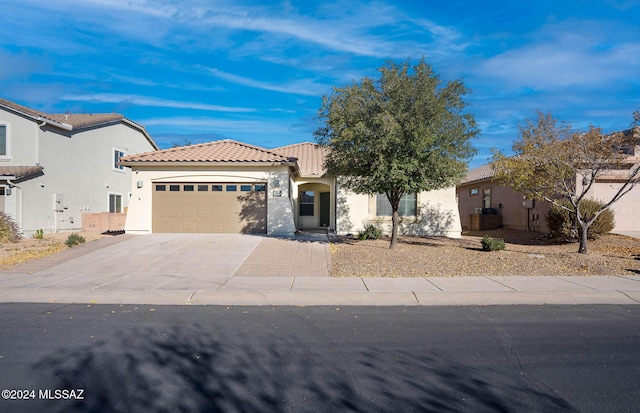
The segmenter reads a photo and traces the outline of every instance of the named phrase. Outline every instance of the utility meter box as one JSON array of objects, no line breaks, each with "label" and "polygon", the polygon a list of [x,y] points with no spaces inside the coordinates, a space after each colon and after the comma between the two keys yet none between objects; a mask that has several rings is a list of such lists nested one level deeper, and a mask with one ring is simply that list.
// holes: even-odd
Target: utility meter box
[{"label": "utility meter box", "polygon": [[55,211],[62,212],[64,209],[64,194],[54,193],[53,196],[53,210]]},{"label": "utility meter box", "polygon": [[523,202],[523,206],[526,208],[534,208],[535,206],[535,200],[531,199],[527,199],[525,198]]}]

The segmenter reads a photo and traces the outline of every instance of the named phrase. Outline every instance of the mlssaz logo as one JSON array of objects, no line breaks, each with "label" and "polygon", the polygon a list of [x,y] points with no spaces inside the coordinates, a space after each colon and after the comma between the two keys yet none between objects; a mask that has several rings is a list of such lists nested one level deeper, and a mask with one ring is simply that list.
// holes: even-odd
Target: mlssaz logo
[{"label": "mlssaz logo", "polygon": [[39,390],[39,399],[52,400],[84,400],[84,389],[46,389],[42,390]]}]

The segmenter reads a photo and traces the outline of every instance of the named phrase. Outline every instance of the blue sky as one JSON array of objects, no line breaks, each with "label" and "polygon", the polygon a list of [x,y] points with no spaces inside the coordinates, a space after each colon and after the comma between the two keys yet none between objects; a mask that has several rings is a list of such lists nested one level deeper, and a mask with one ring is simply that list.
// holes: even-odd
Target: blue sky
[{"label": "blue sky", "polygon": [[47,112],[118,112],[145,126],[161,147],[170,147],[173,143],[200,142],[228,137],[268,148],[304,141],[312,141],[322,96],[334,86],[342,86],[366,76],[377,77],[376,69],[389,60],[417,62],[423,55],[444,81],[460,79],[474,92],[466,98],[482,132],[472,143],[480,153],[469,163],[472,168],[485,163],[492,147],[509,150],[520,122],[535,115],[535,110],[551,111],[558,119],[571,122],[579,130],[593,124],[611,132],[629,127],[633,111],[640,108],[640,1],[612,0],[606,1],[570,0],[534,1],[341,1],[85,0],[3,0],[0,5],[0,97]]}]

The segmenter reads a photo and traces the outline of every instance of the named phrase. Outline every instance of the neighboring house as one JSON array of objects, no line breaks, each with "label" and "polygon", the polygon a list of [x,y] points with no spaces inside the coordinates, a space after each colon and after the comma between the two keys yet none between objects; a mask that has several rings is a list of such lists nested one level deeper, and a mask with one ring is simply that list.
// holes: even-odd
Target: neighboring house
[{"label": "neighboring house", "polygon": [[[456,194],[460,216],[462,221],[462,229],[467,230],[477,230],[492,229],[496,227],[503,227],[511,229],[548,232],[545,216],[549,209],[549,203],[545,201],[526,200],[524,192],[519,192],[508,186],[503,186],[493,181],[493,172],[490,165],[484,165],[468,172],[456,189]],[[483,227],[478,227],[479,222],[486,223]]]},{"label": "neighboring house", "polygon": [[[510,187],[500,185],[492,181],[493,173],[489,165],[484,165],[469,172],[456,190],[460,215],[465,230],[470,229],[470,221],[477,212],[484,213],[495,213],[501,217],[503,226],[507,228],[548,232],[545,217],[549,209],[549,203],[545,201],[530,201],[524,200],[524,193],[515,191]],[[614,231],[640,231],[640,185],[638,185],[612,205],[611,209],[614,213],[615,219]],[[629,170],[618,170],[609,172],[600,176],[586,195],[589,198],[597,199],[608,203],[629,175]],[[629,139],[630,143],[624,152],[628,155],[628,162],[629,168],[637,167],[640,162],[640,147],[639,143],[640,128],[622,131]],[[578,186],[582,185],[579,177],[576,182]]]},{"label": "neighboring house", "polygon": [[[261,233],[291,235],[297,230],[317,229],[332,230],[342,234],[355,233],[371,223],[389,233],[391,226],[390,206],[384,195],[374,196],[353,194],[340,186],[340,180],[328,175],[323,167],[326,150],[313,143],[304,143],[272,149],[267,149],[231,140],[213,142],[129,156],[122,159],[120,164],[132,168],[133,191],[125,228],[128,233],[181,232]],[[455,200],[455,188],[403,196],[400,209],[401,218],[400,233],[418,235],[435,235],[459,237],[461,233],[460,221]]]},{"label": "neighboring house", "polygon": [[131,190],[131,171],[118,164],[121,157],[130,154],[155,150],[157,146],[142,126],[135,123],[118,114],[48,114],[0,98],[0,209],[14,218],[24,233],[32,233],[39,229],[47,231],[76,230],[82,228],[82,214],[100,212],[126,212]]}]

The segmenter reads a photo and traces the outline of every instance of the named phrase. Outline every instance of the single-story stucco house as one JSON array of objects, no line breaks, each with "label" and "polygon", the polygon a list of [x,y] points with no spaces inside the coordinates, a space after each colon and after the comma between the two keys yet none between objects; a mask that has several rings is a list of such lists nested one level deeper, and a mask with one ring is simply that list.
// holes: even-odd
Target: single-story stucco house
[{"label": "single-story stucco house", "polygon": [[[389,233],[391,228],[391,207],[384,195],[355,194],[340,185],[340,177],[329,176],[324,168],[326,150],[313,143],[306,142],[273,149],[267,149],[232,140],[222,140],[128,156],[121,159],[121,164],[132,169],[132,193],[128,209],[125,229],[127,233],[144,234],[170,232],[199,233],[253,233],[283,235],[293,235],[296,230],[323,229],[341,234],[356,233],[370,223]],[[400,208],[401,224],[399,229],[401,234],[460,237],[461,228],[454,187],[445,189],[406,195],[402,200]]]}]

